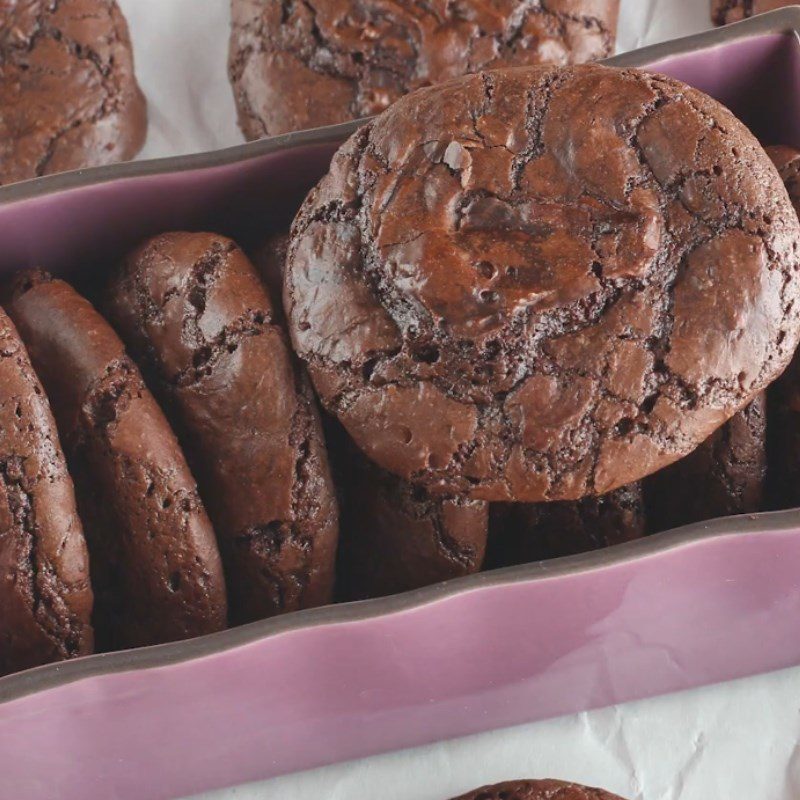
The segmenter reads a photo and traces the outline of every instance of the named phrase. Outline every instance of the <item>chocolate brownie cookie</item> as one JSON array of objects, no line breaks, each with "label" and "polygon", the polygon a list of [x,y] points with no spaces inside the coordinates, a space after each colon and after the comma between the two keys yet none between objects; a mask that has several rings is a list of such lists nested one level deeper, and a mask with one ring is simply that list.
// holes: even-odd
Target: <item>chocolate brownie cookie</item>
[{"label": "chocolate brownie cookie", "polygon": [[653,532],[668,530],[688,524],[733,515],[753,513],[761,510],[765,491],[767,467],[766,442],[767,418],[766,397],[762,394],[743,410],[739,412],[687,457],[649,477],[645,482],[645,490],[650,528]]},{"label": "chocolate brownie cookie", "polygon": [[0,0],[0,184],[78,168],[107,164],[132,158],[140,149],[146,136],[146,103],[135,79],[132,53],[127,24],[115,0]]},{"label": "chocolate brownie cookie", "polygon": [[800,336],[800,224],[771,162],[750,132],[716,101],[675,80],[643,72],[588,65],[560,69],[536,67],[482,73],[409,95],[355,133],[335,156],[329,173],[310,194],[294,222],[287,260],[284,301],[296,352],[305,360],[324,405],[338,416],[361,449],[384,468],[433,490],[488,500],[543,501],[579,499],[630,484],[688,454],[784,371]]},{"label": "chocolate brownie cookie", "polygon": [[[769,419],[767,450],[769,467],[769,506],[775,508],[786,508],[800,506],[800,354],[796,354],[791,363],[779,380],[770,387],[767,394]],[[766,148],[785,184],[794,207],[800,214],[800,151],[787,146],[776,146]]]},{"label": "chocolate brownie cookie", "polygon": [[68,284],[39,271],[19,275],[8,307],[51,400],[78,493],[79,510],[87,531],[96,598],[95,615],[98,649],[121,649],[179,640],[220,630],[226,626],[227,606],[221,562],[213,530],[184,457],[168,423],[114,331],[95,309]]},{"label": "chocolate brownie cookie", "polygon": [[487,568],[495,568],[555,558],[582,553],[638,539],[646,535],[647,527],[642,488],[638,482],[598,497],[589,497],[576,501],[528,504],[524,503],[499,503],[492,506],[490,535],[487,557]]},{"label": "chocolate brownie cookie", "polygon": [[521,780],[484,787],[465,794],[454,800],[623,800],[617,796],[601,790],[564,782],[551,780]]},{"label": "chocolate brownie cookie", "polygon": [[209,233],[168,233],[149,240],[129,256],[107,292],[109,313],[172,411],[218,535],[227,576],[232,620],[245,622],[291,610],[325,604],[331,597],[338,526],[337,510],[320,423],[309,384],[294,362],[283,331],[273,323],[272,305],[250,261],[231,240]]},{"label": "chocolate brownie cookie", "polygon": [[577,63],[605,57],[613,53],[620,0],[549,0],[545,3],[515,0],[463,0],[431,3],[420,0],[233,0],[229,68],[242,130],[249,139],[341,122],[377,113],[411,90],[484,69],[504,66]]},{"label": "chocolate brownie cookie", "polygon": [[89,574],[89,561],[82,528],[77,512],[72,481],[67,470],[50,407],[15,328],[4,312],[0,309],[0,675],[93,652],[91,617],[93,600]]},{"label": "chocolate brownie cookie", "polygon": [[711,13],[712,21],[717,25],[722,25],[743,20],[761,13],[775,10],[796,4],[796,0],[711,0]]},{"label": "chocolate brownie cookie", "polygon": [[256,248],[253,254],[253,262],[269,292],[276,311],[282,313],[283,278],[287,251],[289,242],[289,232],[280,232],[270,236]]},{"label": "chocolate brownie cookie", "polygon": [[480,571],[484,560],[488,530],[488,503],[456,498],[434,498],[423,488],[415,487],[372,464],[351,446],[342,513],[340,556],[337,582],[345,599],[366,599],[403,592]]}]

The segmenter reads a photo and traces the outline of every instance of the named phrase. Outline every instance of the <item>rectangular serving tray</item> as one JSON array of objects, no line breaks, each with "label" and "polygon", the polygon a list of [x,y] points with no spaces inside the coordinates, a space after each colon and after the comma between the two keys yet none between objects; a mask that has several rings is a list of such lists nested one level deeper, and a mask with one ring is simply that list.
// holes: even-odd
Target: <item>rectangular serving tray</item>
[{"label": "rectangular serving tray", "polygon": [[[0,798],[90,800],[169,798],[377,753],[800,664],[800,510],[712,521],[590,554],[476,575],[398,596],[295,613],[186,642],[85,658],[0,679]],[[281,136],[214,153],[81,171],[0,188],[0,272],[36,265],[81,278],[108,267],[130,245],[159,230],[212,228],[244,240],[286,224],[305,191],[324,173],[333,150],[358,124]],[[685,80],[724,101],[767,143],[800,144],[800,8],[789,8],[729,27],[617,57],[610,64],[650,67]]]}]

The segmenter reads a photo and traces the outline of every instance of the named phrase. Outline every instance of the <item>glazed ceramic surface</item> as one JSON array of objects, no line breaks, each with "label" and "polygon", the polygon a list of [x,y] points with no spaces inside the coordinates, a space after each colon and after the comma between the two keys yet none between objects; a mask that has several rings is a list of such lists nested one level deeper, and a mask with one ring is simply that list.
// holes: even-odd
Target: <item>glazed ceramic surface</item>
[{"label": "glazed ceramic surface", "polygon": [[[167,798],[394,749],[800,664],[800,511],[714,521],[591,554],[478,575],[391,598],[302,612],[179,644],[99,656],[33,670],[0,680],[0,796],[17,800]],[[294,206],[325,169],[334,149],[356,126],[351,124],[284,136],[217,153],[71,173],[0,189],[0,271],[39,265],[89,281],[139,238],[168,228],[212,228],[247,241],[254,232],[285,225]],[[728,104],[766,143],[800,144],[800,9],[789,9],[727,28],[620,57],[612,63],[652,67],[694,84]]]}]

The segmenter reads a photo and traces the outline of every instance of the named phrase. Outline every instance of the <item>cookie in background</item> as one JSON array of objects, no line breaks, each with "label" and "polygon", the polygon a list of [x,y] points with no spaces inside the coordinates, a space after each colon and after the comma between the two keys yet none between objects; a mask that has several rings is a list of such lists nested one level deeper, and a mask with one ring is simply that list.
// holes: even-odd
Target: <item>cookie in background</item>
[{"label": "cookie in background", "polygon": [[23,2],[0,0],[0,185],[79,168],[105,165],[133,158],[143,146],[147,128],[146,101],[136,81],[131,43],[127,23],[115,0],[27,0]]},{"label": "cookie in background", "polygon": [[521,3],[517,0],[461,0],[456,4],[419,2],[388,3],[383,0],[313,0],[288,3],[277,0],[233,0],[229,68],[242,132],[250,139],[337,123],[378,113],[409,91],[482,70],[510,66],[581,63],[613,55],[620,0],[550,0],[546,3]]},{"label": "cookie in background", "polygon": [[688,456],[644,480],[649,530],[655,532],[670,530],[687,524],[735,515],[750,514],[763,510],[766,499],[767,467],[767,444],[768,416],[766,396],[762,394],[728,421]]},{"label": "cookie in background", "polygon": [[545,503],[492,503],[490,530],[486,561],[486,569],[492,569],[579,554],[642,538],[648,532],[642,487],[638,482],[598,497],[588,497],[580,500]]},{"label": "cookie in background", "polygon": [[488,536],[489,505],[485,502],[456,497],[438,497],[395,476],[372,463],[358,450],[335,420],[326,419],[326,430],[340,502],[341,514],[339,556],[337,562],[337,597],[341,600],[360,600],[395,594],[478,572],[483,568]]},{"label": "cookie in background", "polygon": [[711,0],[711,16],[713,23],[719,26],[739,21],[763,13],[797,4],[794,0]]}]

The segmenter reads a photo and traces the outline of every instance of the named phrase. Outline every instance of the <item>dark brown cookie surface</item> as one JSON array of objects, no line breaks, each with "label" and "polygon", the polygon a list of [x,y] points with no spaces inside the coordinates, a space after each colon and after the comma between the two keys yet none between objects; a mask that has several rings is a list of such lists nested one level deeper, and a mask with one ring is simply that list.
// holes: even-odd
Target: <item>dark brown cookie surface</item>
[{"label": "dark brown cookie surface", "polygon": [[523,780],[503,783],[485,787],[467,793],[454,800],[623,800],[618,797],[602,790],[554,780]]},{"label": "dark brown cookie surface", "polygon": [[114,0],[0,0],[0,184],[83,167],[101,165],[132,158],[144,143],[147,122],[145,101],[134,76],[132,51],[126,21]]},{"label": "dark brown cookie surface", "polygon": [[482,501],[433,497],[425,490],[411,485],[369,462],[363,455],[351,445],[345,449],[346,468],[338,470],[340,481],[344,483],[338,579],[339,595],[348,600],[366,599],[403,592],[480,571],[484,561],[488,531],[488,504]]},{"label": "dark brown cookie surface", "polygon": [[270,297],[277,312],[283,316],[282,296],[283,292],[283,279],[285,268],[285,264],[289,241],[289,235],[287,231],[270,235],[253,253],[253,262],[260,276],[270,293]]},{"label": "dark brown cookie surface", "polygon": [[20,275],[8,309],[29,349],[33,363],[51,399],[78,492],[79,506],[89,544],[96,597],[95,612],[98,648],[107,650],[150,645],[189,638],[224,629],[227,619],[225,584],[215,535],[180,447],[167,421],[114,331],[89,303],[66,283],[37,272]]},{"label": "dark brown cookie surface", "polygon": [[649,477],[645,484],[650,529],[654,532],[668,530],[688,524],[726,516],[754,513],[762,509],[766,485],[767,469],[766,435],[767,431],[767,408],[766,399],[763,393],[744,409],[735,415],[687,457]]},{"label": "dark brown cookie surface", "polygon": [[73,485],[69,476],[50,407],[15,328],[4,312],[0,310],[0,676],[49,662],[90,654],[94,648],[91,623],[92,603],[88,553],[76,507]]},{"label": "dark brown cookie surface", "polygon": [[310,0],[302,2],[275,0],[233,0],[229,69],[243,132],[250,139],[350,120],[377,113],[413,89],[488,68],[546,63],[557,64],[581,63],[613,54],[620,0],[549,0],[545,3],[510,0],[460,0],[456,3],[384,0]]},{"label": "dark brown cookie surface", "polygon": [[153,238],[130,255],[108,292],[109,314],[169,405],[218,535],[227,577],[232,620],[241,623],[291,610],[324,604],[330,600],[338,529],[337,510],[317,410],[308,382],[293,362],[284,332],[273,323],[271,303],[251,263],[231,240],[212,234],[170,233]]},{"label": "dark brown cookie surface", "polygon": [[492,506],[490,536],[487,557],[487,568],[497,568],[583,553],[638,539],[646,535],[647,525],[642,488],[638,482],[618,489],[599,497],[588,497],[580,500],[530,504],[522,503],[502,503]]},{"label": "dark brown cookie surface", "polygon": [[795,0],[711,0],[711,14],[712,20],[717,26],[740,21],[758,14],[779,9],[795,4]]},{"label": "dark brown cookie surface", "polygon": [[294,223],[287,261],[284,298],[292,338],[325,404],[369,457],[395,474],[433,490],[488,500],[567,500],[606,493],[666,466],[691,451],[780,374],[797,346],[800,280],[796,267],[800,226],[772,165],[753,136],[717,102],[674,80],[631,70],[584,66],[561,69],[529,68],[485,73],[414,93],[362,128],[339,150],[329,173],[310,194]]},{"label": "dark brown cookie surface", "polygon": [[[771,508],[788,508],[800,505],[800,355],[796,354],[791,363],[782,376],[769,389],[767,393],[770,423],[768,434],[769,488]],[[766,149],[779,171],[796,211],[800,214],[800,150],[785,146],[773,146]]]}]

